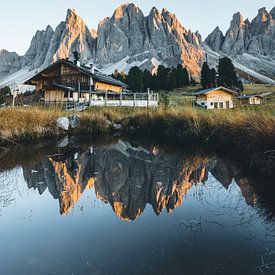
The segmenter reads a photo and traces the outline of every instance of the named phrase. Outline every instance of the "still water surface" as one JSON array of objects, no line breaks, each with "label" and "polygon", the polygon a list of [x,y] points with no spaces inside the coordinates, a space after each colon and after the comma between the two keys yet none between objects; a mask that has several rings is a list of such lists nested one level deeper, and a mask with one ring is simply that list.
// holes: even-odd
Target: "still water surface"
[{"label": "still water surface", "polygon": [[55,147],[31,154],[19,152],[2,159],[0,179],[0,274],[263,274],[275,274],[275,256],[274,189],[262,188],[266,179],[255,179],[238,163],[203,154],[168,153],[156,146],[144,147],[119,140],[109,145],[69,146],[66,139]]}]

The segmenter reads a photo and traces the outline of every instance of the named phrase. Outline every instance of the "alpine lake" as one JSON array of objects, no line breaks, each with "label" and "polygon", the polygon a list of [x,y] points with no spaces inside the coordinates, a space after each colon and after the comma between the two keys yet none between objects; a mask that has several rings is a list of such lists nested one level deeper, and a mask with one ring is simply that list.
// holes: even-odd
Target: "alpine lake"
[{"label": "alpine lake", "polygon": [[246,164],[188,144],[182,147],[143,143],[138,141],[129,141],[114,137],[85,138],[72,136],[57,140],[25,145],[14,145],[0,150],[0,237],[0,275],[13,274],[275,274],[275,184],[274,180],[256,176]]}]

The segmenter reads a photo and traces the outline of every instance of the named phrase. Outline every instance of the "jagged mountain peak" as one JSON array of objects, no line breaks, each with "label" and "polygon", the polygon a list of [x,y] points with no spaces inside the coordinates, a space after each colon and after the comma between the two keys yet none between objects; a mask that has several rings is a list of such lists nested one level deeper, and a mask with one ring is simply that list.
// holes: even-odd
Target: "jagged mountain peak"
[{"label": "jagged mountain peak", "polygon": [[52,27],[50,26],[52,25],[47,25],[46,30],[46,32],[49,32],[54,31]]},{"label": "jagged mountain peak", "polygon": [[70,8],[67,10],[66,21],[70,19],[72,17],[77,17],[78,15],[75,9],[73,7],[72,9]]},{"label": "jagged mountain peak", "polygon": [[[220,56],[225,54],[231,57],[235,62],[244,66],[253,71],[262,79],[268,83],[275,83],[269,78],[274,78],[275,74],[275,25],[272,16],[273,12],[275,15],[275,7],[269,13],[266,8],[260,8],[256,16],[251,22],[247,19],[244,21],[242,16],[239,12],[234,15],[229,28],[221,44],[221,33],[217,30],[213,31],[207,38],[205,42],[212,50],[216,51]],[[270,77],[266,80],[265,76]],[[264,74],[264,77],[260,76]]]},{"label": "jagged mountain peak", "polygon": [[269,15],[269,13],[265,7],[264,7],[260,9],[259,8],[257,16],[253,19],[252,24],[257,25],[261,25],[266,22],[272,20],[272,17],[270,13]]},{"label": "jagged mountain peak", "polygon": [[244,19],[241,13],[239,12],[238,12],[234,14],[233,17],[233,18],[231,22],[231,28],[235,26],[240,26],[244,25]]},{"label": "jagged mountain peak", "polygon": [[65,23],[67,26],[71,26],[73,28],[80,27],[85,28],[87,27],[83,19],[77,13],[75,9],[68,9],[67,12]]},{"label": "jagged mountain peak", "polygon": [[113,18],[116,20],[118,20],[125,16],[126,14],[128,15],[143,14],[140,8],[133,3],[126,3],[121,5],[115,10],[115,11],[112,17]]}]

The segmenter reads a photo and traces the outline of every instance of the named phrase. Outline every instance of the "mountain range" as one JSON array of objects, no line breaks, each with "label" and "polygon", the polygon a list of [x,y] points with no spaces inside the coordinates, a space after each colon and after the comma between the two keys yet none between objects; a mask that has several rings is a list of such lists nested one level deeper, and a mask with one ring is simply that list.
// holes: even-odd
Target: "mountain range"
[{"label": "mountain range", "polygon": [[171,67],[182,63],[195,79],[199,79],[202,63],[207,59],[211,67],[215,67],[222,56],[230,56],[240,76],[245,80],[253,80],[264,83],[275,84],[275,7],[269,12],[264,8],[260,9],[257,16],[251,21],[244,20],[240,12],[234,15],[228,30],[224,35],[218,26],[204,41],[198,31],[194,32],[185,28],[174,14],[165,9],[161,11],[153,7],[147,17],[135,4],[124,4],[117,8],[111,17],[107,17],[99,23],[97,30],[90,29],[75,10],[69,9],[65,20],[58,25],[55,30],[50,25],[44,30],[38,30],[32,39],[30,46],[24,56],[5,50],[0,50],[0,86],[8,85],[13,86],[22,83],[28,78],[60,58],[71,58],[75,49],[81,53],[81,63],[94,63],[103,73],[111,74],[116,69],[127,73],[132,66],[138,66],[142,69],[147,69],[154,73],[160,64]]}]

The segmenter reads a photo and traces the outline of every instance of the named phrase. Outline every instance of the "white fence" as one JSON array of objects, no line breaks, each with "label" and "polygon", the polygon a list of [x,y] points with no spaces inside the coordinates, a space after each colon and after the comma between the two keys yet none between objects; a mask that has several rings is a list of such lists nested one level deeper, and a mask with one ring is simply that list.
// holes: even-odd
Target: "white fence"
[{"label": "white fence", "polygon": [[150,94],[146,93],[142,94],[141,93],[137,94],[121,94],[119,99],[115,98],[115,99],[108,98],[107,94],[104,98],[99,98],[95,99],[93,97],[90,101],[90,106],[105,107],[158,107],[159,99],[159,95],[157,94]]},{"label": "white fence", "polygon": [[158,105],[158,101],[149,100],[151,101],[145,100],[106,100],[108,101],[102,100],[91,100],[90,105],[91,106],[95,106],[102,107],[106,106],[111,107],[157,107]]}]

